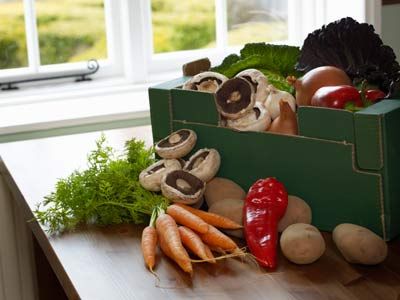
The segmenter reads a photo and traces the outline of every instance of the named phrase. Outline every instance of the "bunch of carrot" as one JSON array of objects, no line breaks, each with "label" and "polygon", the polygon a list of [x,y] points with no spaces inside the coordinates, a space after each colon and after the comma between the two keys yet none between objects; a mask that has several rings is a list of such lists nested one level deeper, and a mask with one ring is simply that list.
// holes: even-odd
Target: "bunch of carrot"
[{"label": "bunch of carrot", "polygon": [[192,262],[185,247],[203,260],[215,264],[216,260],[211,250],[224,253],[227,252],[240,254],[242,252],[234,241],[216,228],[217,227],[224,229],[238,229],[243,226],[225,217],[193,208],[182,204],[176,203],[167,207],[166,212],[160,208],[156,208],[153,212],[149,225],[143,230],[141,246],[145,263],[152,273],[155,265],[157,243],[159,245],[164,254],[176,262],[183,270],[191,275],[193,274]]}]

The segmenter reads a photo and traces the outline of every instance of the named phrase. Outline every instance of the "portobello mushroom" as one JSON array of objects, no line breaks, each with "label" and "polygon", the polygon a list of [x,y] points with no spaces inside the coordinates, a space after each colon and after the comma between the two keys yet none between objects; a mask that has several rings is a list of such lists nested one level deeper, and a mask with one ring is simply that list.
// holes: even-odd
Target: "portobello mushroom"
[{"label": "portobello mushroom", "polygon": [[216,92],[215,98],[216,102],[217,109],[221,115],[228,119],[237,119],[241,117],[250,111],[254,107],[255,101],[255,94],[253,85],[245,79],[240,77],[235,77],[224,82]]},{"label": "portobello mushroom", "polygon": [[199,150],[191,156],[189,160],[186,163],[184,170],[189,172],[205,182],[210,181],[217,173],[219,169],[220,165],[220,156],[217,150],[204,148]]},{"label": "portobello mushroom", "polygon": [[253,86],[255,93],[255,101],[263,104],[266,100],[269,93],[267,88],[268,84],[268,80],[264,74],[260,71],[256,69],[246,69],[237,74],[235,77],[240,77],[245,79],[249,81]]},{"label": "portobello mushroom", "polygon": [[225,75],[219,73],[208,71],[197,74],[197,75],[194,76],[185,83],[182,88],[185,90],[193,90],[206,92],[213,93],[217,90],[220,85],[228,79]]},{"label": "portobello mushroom", "polygon": [[161,190],[161,182],[162,178],[165,174],[175,170],[178,170],[182,168],[180,161],[176,159],[163,159],[153,164],[144,170],[139,174],[139,181],[142,186],[147,190],[156,192]]},{"label": "portobello mushroom", "polygon": [[190,205],[195,203],[200,200],[204,193],[206,184],[200,179],[188,172],[183,170],[176,170],[164,175],[161,182],[161,189],[163,196],[170,200],[174,202],[178,202]]},{"label": "portobello mushroom", "polygon": [[190,152],[193,148],[197,140],[197,136],[195,132],[189,129],[181,129],[171,134],[157,143],[155,146],[155,150],[158,155],[163,158],[170,158],[168,159],[176,158],[180,158],[184,156]]},{"label": "portobello mushroom", "polygon": [[238,119],[234,120],[227,120],[227,127],[233,128],[242,131],[263,131],[267,130],[271,123],[271,117],[269,113],[265,108],[263,104],[257,101],[252,110],[245,115]]}]

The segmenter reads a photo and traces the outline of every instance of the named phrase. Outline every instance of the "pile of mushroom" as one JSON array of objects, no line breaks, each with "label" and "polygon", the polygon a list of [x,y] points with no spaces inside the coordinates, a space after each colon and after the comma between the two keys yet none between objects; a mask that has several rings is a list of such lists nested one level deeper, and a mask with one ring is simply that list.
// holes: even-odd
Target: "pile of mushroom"
[{"label": "pile of mushroom", "polygon": [[206,183],[215,177],[219,169],[220,163],[220,156],[217,150],[204,148],[197,151],[186,162],[183,158],[193,150],[197,140],[197,136],[195,132],[189,129],[181,129],[171,134],[158,142],[155,146],[155,151],[162,159],[142,171],[139,176],[139,181],[144,188],[150,191],[156,192],[160,191],[168,199],[173,202],[179,202],[196,207],[200,207],[204,201],[203,196],[206,187]]},{"label": "pile of mushroom", "polygon": [[276,133],[296,135],[297,133],[296,100],[290,93],[276,89],[275,87],[268,83],[268,79],[261,71],[254,69],[247,69],[238,73],[234,78],[228,79],[224,75],[214,72],[208,71],[200,73],[194,76],[185,83],[182,88],[186,90],[215,93],[216,105],[218,110],[222,117],[221,125],[241,131],[265,131],[269,130]]}]

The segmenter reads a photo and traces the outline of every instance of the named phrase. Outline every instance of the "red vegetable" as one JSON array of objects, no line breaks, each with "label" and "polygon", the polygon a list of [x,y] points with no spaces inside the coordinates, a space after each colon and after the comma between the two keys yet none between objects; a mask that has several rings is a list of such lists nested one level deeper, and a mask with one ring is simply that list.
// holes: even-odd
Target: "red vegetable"
[{"label": "red vegetable", "polygon": [[342,109],[346,108],[347,105],[352,104],[356,107],[364,107],[359,91],[355,87],[347,85],[340,85],[338,86],[328,86],[322,87],[317,90],[313,96],[311,100],[311,105],[316,106],[333,108]]},{"label": "red vegetable", "polygon": [[365,91],[365,99],[370,102],[375,103],[382,99],[386,96],[384,92],[380,90],[375,89],[373,90],[369,90]]},{"label": "red vegetable", "polygon": [[288,203],[288,195],[284,185],[274,178],[261,179],[254,183],[250,188],[246,198],[243,210],[243,220],[245,237],[250,251],[256,258],[261,266],[272,268],[276,268],[276,252],[278,236],[278,231],[277,226],[279,221],[283,216],[286,210]]}]

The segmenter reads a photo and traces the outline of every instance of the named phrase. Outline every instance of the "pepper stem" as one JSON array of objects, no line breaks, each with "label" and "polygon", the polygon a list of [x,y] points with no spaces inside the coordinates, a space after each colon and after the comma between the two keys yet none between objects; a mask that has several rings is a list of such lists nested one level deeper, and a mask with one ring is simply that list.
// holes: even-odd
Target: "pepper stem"
[{"label": "pepper stem", "polygon": [[367,80],[364,79],[361,84],[360,90],[360,94],[361,100],[363,104],[364,107],[367,107],[368,105],[366,97],[366,91],[368,83]]}]

